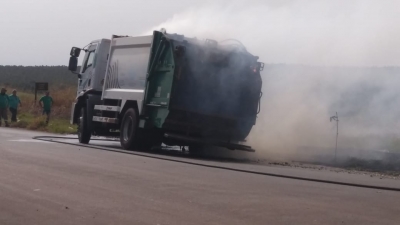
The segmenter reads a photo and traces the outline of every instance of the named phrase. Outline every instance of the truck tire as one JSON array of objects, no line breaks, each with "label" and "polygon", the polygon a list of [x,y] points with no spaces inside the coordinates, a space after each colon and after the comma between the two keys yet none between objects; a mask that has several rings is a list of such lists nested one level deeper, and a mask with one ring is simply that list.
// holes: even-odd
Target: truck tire
[{"label": "truck tire", "polygon": [[80,110],[80,115],[78,123],[78,138],[80,143],[84,144],[88,144],[90,140],[91,136],[91,132],[89,131],[87,121],[87,111],[86,107],[82,107]]},{"label": "truck tire", "polygon": [[120,141],[122,148],[128,150],[132,150],[138,147],[137,139],[138,129],[138,119],[136,111],[132,108],[129,108],[125,113],[122,120],[120,127]]}]

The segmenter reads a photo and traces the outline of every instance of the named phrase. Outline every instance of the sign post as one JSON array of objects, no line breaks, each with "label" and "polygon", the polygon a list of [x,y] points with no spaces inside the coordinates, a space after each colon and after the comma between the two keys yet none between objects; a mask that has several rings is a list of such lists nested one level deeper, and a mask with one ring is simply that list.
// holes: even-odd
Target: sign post
[{"label": "sign post", "polygon": [[37,98],[37,92],[40,91],[48,91],[48,83],[46,82],[36,82],[35,85],[35,104],[36,106]]},{"label": "sign post", "polygon": [[330,118],[330,122],[335,121],[336,121],[337,128],[336,137],[336,141],[335,156],[335,163],[336,165],[337,153],[338,138],[338,134],[339,122],[338,114],[336,111],[336,115],[331,117]]}]

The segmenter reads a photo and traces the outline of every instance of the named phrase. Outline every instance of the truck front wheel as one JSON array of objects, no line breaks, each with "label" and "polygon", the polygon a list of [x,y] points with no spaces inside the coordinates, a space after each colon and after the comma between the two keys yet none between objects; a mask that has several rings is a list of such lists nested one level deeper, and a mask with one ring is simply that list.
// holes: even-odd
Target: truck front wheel
[{"label": "truck front wheel", "polygon": [[87,112],[86,107],[82,107],[80,111],[80,114],[78,126],[78,138],[80,143],[87,144],[89,143],[91,137],[91,133],[88,128],[87,119]]},{"label": "truck front wheel", "polygon": [[138,123],[136,112],[133,108],[129,108],[125,113],[122,120],[120,128],[120,141],[122,148],[128,150],[132,150],[136,147],[137,143]]}]

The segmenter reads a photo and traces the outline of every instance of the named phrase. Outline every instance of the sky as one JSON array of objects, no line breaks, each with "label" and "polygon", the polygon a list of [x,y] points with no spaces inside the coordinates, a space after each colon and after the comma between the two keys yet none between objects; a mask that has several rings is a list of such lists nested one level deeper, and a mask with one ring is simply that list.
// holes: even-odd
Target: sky
[{"label": "sky", "polygon": [[66,65],[68,61],[69,51],[72,46],[84,46],[92,40],[111,37],[112,34],[133,36],[147,34],[154,29],[166,28],[168,32],[219,40],[234,38],[243,42],[249,51],[262,57],[264,63],[278,63],[341,66],[400,66],[400,1],[390,0],[375,1],[371,0],[310,0],[306,1],[296,0],[219,0],[212,1],[176,0],[167,1],[149,0],[145,1],[133,0],[34,0],[0,0],[0,26],[2,30],[0,37],[0,65]]},{"label": "sky", "polygon": [[141,34],[152,27],[169,19],[176,13],[183,11],[187,8],[196,5],[195,1],[177,0],[168,1],[149,0],[151,1],[128,0],[24,0],[0,0],[0,26],[2,30],[0,37],[0,65],[67,65],[69,56],[69,51],[72,46],[84,46],[94,40],[102,38],[110,38],[112,34],[133,36]]}]

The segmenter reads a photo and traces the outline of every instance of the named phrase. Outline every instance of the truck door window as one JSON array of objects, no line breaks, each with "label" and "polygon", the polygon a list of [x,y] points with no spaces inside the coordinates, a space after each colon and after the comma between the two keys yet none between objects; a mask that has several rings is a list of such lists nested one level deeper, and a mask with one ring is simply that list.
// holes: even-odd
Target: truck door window
[{"label": "truck door window", "polygon": [[93,64],[95,53],[95,51],[90,51],[86,61],[84,65],[84,68],[82,72],[83,74],[87,69],[87,68],[91,67]]}]

